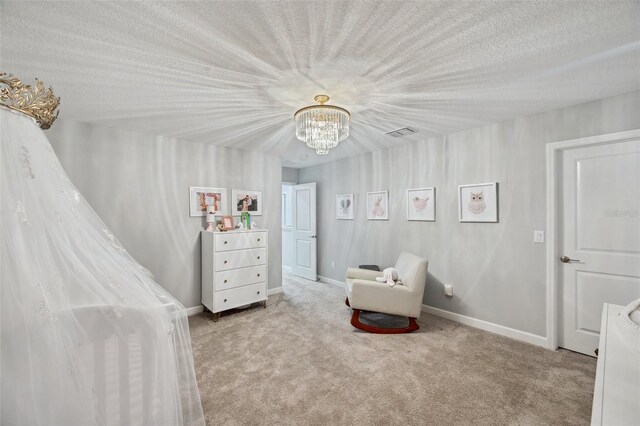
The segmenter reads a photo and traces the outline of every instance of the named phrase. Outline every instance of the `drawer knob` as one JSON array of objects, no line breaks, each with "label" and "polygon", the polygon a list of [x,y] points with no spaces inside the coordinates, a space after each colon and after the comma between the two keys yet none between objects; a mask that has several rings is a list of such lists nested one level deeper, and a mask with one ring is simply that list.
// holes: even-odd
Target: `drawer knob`
[{"label": "drawer knob", "polygon": [[260,259],[260,256],[258,256],[257,259]]},{"label": "drawer knob", "polygon": [[224,283],[227,283],[227,280],[225,278]]},{"label": "drawer knob", "polygon": [[260,277],[260,273],[258,273],[257,276]]},{"label": "drawer knob", "polygon": [[260,294],[260,291],[257,291],[257,294]]},{"label": "drawer knob", "polygon": [[259,238],[256,240],[259,242],[262,240]]},{"label": "drawer knob", "polygon": [[227,299],[224,299],[225,304],[227,301]]},{"label": "drawer knob", "polygon": [[229,262],[226,260],[225,259],[224,264],[227,264]]},{"label": "drawer knob", "polygon": [[227,244],[227,241],[224,241],[224,244]]}]

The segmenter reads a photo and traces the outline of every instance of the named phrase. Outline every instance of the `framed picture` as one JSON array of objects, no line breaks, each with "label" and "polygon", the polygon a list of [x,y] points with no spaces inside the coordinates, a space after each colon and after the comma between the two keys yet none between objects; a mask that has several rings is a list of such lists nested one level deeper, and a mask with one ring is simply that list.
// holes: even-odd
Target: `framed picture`
[{"label": "framed picture", "polygon": [[258,216],[262,215],[262,198],[261,191],[245,190],[232,189],[232,215],[238,216],[244,211],[248,212],[253,216]]},{"label": "framed picture", "polygon": [[206,216],[208,206],[214,207],[215,212],[221,214],[226,211],[227,196],[227,192],[226,188],[198,187],[190,187],[189,190],[190,217]]},{"label": "framed picture", "polygon": [[342,194],[340,195],[336,195],[336,219],[343,220],[354,220],[354,194]]},{"label": "framed picture", "polygon": [[234,221],[233,216],[222,216],[221,221],[222,225],[225,230],[231,230],[235,229]]},{"label": "framed picture", "polygon": [[498,222],[498,182],[488,183],[459,185],[458,190],[458,198],[459,222]]},{"label": "framed picture", "polygon": [[423,188],[407,189],[406,200],[407,220],[412,221],[435,221],[435,187]]},{"label": "framed picture", "polygon": [[388,191],[378,191],[374,192],[367,192],[367,219],[372,220],[388,220]]}]

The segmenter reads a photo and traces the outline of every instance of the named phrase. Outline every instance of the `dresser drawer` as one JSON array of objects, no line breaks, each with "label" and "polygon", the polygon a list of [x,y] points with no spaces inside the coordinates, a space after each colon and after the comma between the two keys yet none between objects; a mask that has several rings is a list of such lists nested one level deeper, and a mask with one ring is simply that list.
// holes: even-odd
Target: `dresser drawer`
[{"label": "dresser drawer", "polygon": [[228,232],[215,235],[215,252],[225,251],[247,249],[253,248],[266,247],[267,243],[267,232],[242,232],[238,233]]},{"label": "dresser drawer", "polygon": [[214,298],[214,312],[218,312],[253,303],[267,299],[266,283],[258,283],[260,284],[255,284],[218,292],[215,293]]},{"label": "dresser drawer", "polygon": [[216,272],[214,277],[215,291],[225,290],[242,286],[266,281],[267,277],[267,266],[265,265],[251,267],[218,272]]},{"label": "dresser drawer", "polygon": [[262,265],[266,264],[267,248],[258,248],[260,249],[243,250],[217,253],[214,260],[216,272],[239,268]]}]

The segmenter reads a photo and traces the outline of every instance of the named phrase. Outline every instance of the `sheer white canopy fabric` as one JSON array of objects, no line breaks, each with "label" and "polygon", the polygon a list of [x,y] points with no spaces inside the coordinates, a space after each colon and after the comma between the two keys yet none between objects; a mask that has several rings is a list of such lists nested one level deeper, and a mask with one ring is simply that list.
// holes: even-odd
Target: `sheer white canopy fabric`
[{"label": "sheer white canopy fabric", "polygon": [[184,307],[154,281],[150,273],[130,256],[66,176],[45,134],[29,117],[0,107],[1,196],[0,281],[1,287],[1,400],[0,423],[4,425],[105,425],[109,424],[204,425],[204,419],[195,376],[187,318]]}]

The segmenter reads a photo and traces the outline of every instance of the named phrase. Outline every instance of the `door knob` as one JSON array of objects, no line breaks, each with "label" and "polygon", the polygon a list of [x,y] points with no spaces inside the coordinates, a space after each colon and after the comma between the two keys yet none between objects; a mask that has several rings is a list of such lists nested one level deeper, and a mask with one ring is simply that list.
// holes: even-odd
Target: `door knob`
[{"label": "door knob", "polygon": [[578,259],[572,259],[569,257],[565,255],[561,257],[560,256],[560,261],[564,263],[571,263],[580,262],[580,260]]}]

